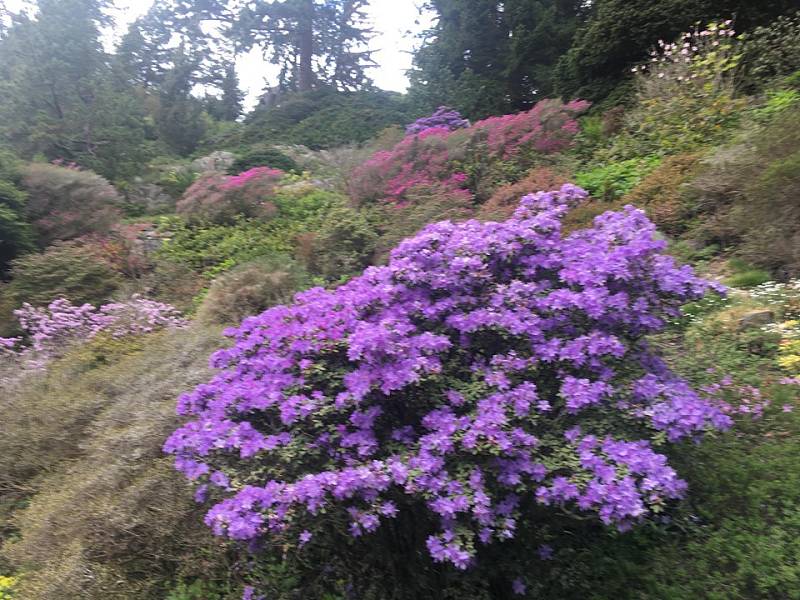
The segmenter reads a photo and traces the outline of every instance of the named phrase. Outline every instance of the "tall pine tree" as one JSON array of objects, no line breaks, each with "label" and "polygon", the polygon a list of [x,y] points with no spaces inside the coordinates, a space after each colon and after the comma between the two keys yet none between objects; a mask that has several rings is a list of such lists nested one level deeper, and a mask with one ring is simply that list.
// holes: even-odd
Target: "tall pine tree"
[{"label": "tall pine tree", "polygon": [[584,9],[584,0],[430,0],[426,6],[437,16],[434,27],[423,35],[423,42],[417,54],[411,76],[413,97],[428,109],[440,104],[453,104],[472,118],[527,108],[534,102],[551,94],[553,90],[553,70],[560,56],[569,48]]},{"label": "tall pine tree", "polygon": [[143,112],[123,80],[116,78],[100,40],[100,28],[109,24],[107,13],[108,3],[104,0],[38,0],[34,16],[14,15],[7,31],[0,42],[0,138],[24,158],[42,154],[49,159],[61,158],[75,161],[113,178],[129,174],[143,157],[144,145]]}]

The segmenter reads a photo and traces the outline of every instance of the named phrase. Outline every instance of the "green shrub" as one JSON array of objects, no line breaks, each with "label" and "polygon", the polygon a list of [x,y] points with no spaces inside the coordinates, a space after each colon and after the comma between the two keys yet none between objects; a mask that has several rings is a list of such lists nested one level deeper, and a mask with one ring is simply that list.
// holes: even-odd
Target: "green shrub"
[{"label": "green shrub", "polygon": [[358,273],[373,262],[373,256],[378,244],[378,235],[375,228],[362,213],[346,206],[337,206],[329,212],[319,230],[305,235],[302,240],[298,252],[302,260],[312,274],[318,275],[331,282],[340,281]]},{"label": "green shrub", "polygon": [[30,164],[23,171],[22,187],[27,191],[26,217],[33,223],[40,245],[45,246],[57,240],[69,240],[91,233],[106,233],[121,217],[122,198],[108,181],[93,172],[45,164]]},{"label": "green shrub", "polygon": [[376,136],[380,131],[392,125],[403,125],[413,120],[416,115],[412,115],[403,96],[397,93],[375,90],[342,93],[332,89],[323,88],[308,92],[288,94],[279,99],[276,105],[260,107],[251,113],[246,120],[242,138],[245,144],[259,144],[266,140],[303,145],[313,149],[333,148],[353,143],[362,143]]},{"label": "green shrub", "polygon": [[241,173],[255,167],[263,166],[281,170],[287,172],[298,172],[299,168],[297,164],[293,159],[274,147],[266,145],[258,145],[246,149],[238,155],[229,172],[234,175]]},{"label": "green shrub", "polygon": [[588,171],[577,173],[574,178],[576,183],[588,191],[593,198],[605,201],[611,201],[623,196],[631,190],[650,172],[658,166],[660,159],[656,156],[630,159],[596,167]]},{"label": "green shrub", "polygon": [[211,285],[198,310],[197,317],[204,322],[214,324],[237,324],[248,316],[259,314],[269,307],[289,302],[295,293],[311,286],[311,279],[304,269],[285,256],[275,255],[263,257],[236,267],[216,279]]},{"label": "green shrub", "polygon": [[745,44],[743,61],[745,68],[745,83],[749,89],[754,90],[762,89],[776,80],[800,70],[800,12],[783,15],[769,25],[756,28],[749,36]]},{"label": "green shrub", "polygon": [[198,580],[188,584],[184,582],[178,584],[175,588],[170,591],[164,600],[225,600],[231,597],[227,594],[232,590],[225,590],[219,585],[212,582],[210,583],[203,580]]},{"label": "green shrub", "polygon": [[26,195],[21,191],[10,181],[0,180],[0,277],[2,277],[7,269],[9,262],[18,256],[35,248],[33,231],[30,225],[23,217],[26,199]]},{"label": "green shrub", "polygon": [[18,307],[27,302],[35,306],[44,306],[59,296],[64,296],[75,304],[88,303],[98,305],[109,299],[120,284],[119,276],[103,261],[98,258],[94,250],[75,242],[57,242],[43,252],[28,254],[11,262],[11,280],[4,292],[14,306]]},{"label": "green shrub", "polygon": [[230,268],[261,256],[279,253],[291,253],[293,232],[275,221],[267,223],[239,217],[230,225],[217,225],[211,224],[192,227],[177,218],[165,218],[161,220],[160,229],[167,238],[163,245],[157,252],[157,256],[164,260],[183,265],[202,275],[207,279],[211,279]]},{"label": "green shrub", "polygon": [[768,123],[783,111],[800,103],[800,91],[789,88],[770,90],[767,93],[767,98],[763,105],[753,109],[752,113],[755,120],[761,123]]},{"label": "green shrub", "polygon": [[769,272],[759,269],[748,269],[731,276],[724,281],[728,286],[740,288],[748,288],[755,287],[771,280],[772,276]]},{"label": "green shrub", "polygon": [[345,197],[337,193],[318,188],[315,183],[301,179],[295,182],[284,185],[279,189],[272,200],[278,211],[277,218],[283,222],[312,227],[324,220],[324,215],[335,206],[343,205],[346,201]]},{"label": "green shrub", "polygon": [[181,197],[186,190],[196,181],[198,174],[188,167],[179,165],[177,166],[173,165],[162,168],[157,168],[157,175],[154,179],[153,183],[159,186],[175,200]]}]

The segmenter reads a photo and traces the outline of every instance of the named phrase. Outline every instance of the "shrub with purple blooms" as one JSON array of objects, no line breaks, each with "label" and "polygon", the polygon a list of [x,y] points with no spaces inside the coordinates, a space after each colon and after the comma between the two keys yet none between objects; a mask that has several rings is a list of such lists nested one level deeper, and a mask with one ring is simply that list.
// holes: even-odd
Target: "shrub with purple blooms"
[{"label": "shrub with purple blooms", "polygon": [[105,333],[115,339],[130,335],[141,335],[165,328],[183,327],[186,322],[175,307],[135,295],[125,302],[114,302],[98,307],[88,304],[77,306],[64,298],[55,299],[47,307],[37,308],[26,303],[14,313],[24,334],[14,338],[0,338],[0,357],[2,364],[0,371],[0,390],[16,383],[27,373],[41,369],[75,344],[93,339],[100,333]]},{"label": "shrub with purple blooms", "polygon": [[467,128],[470,126],[470,121],[466,119],[456,110],[446,106],[441,106],[430,116],[421,118],[406,127],[406,135],[416,135],[428,129],[435,128],[444,129],[451,131],[458,129]]},{"label": "shrub with purple blooms", "polygon": [[465,569],[474,563],[478,549],[510,539],[533,515],[561,509],[589,516],[624,530],[665,509],[686,493],[686,486],[662,451],[669,444],[731,426],[730,407],[720,398],[697,391],[671,371],[649,347],[645,337],[664,328],[682,304],[717,288],[673,261],[644,213],[632,207],[598,216],[590,229],[562,235],[561,218],[587,194],[571,184],[558,190],[525,196],[511,219],[501,222],[436,223],[396,247],[387,266],[368,268],[363,275],[334,290],[316,288],[297,295],[293,305],[274,307],[228,331],[234,345],[215,354],[211,363],[221,370],[212,380],[180,398],[177,412],[189,418],[166,442],[165,451],[175,455],[177,468],[198,484],[197,497],[215,500],[205,519],[216,534],[238,540],[301,548],[313,543],[327,521],[346,520],[351,536],[366,538],[406,512],[422,508],[431,525],[426,546],[432,560]]}]

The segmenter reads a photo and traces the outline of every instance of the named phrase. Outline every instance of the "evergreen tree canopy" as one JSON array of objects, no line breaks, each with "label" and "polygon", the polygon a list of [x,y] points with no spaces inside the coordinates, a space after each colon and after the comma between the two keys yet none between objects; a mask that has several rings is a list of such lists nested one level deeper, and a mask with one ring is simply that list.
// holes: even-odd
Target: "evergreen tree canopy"
[{"label": "evergreen tree canopy", "polygon": [[424,42],[415,57],[415,68],[411,75],[413,93],[421,104],[429,108],[444,104],[453,104],[471,118],[482,118],[490,115],[526,108],[552,93],[552,71],[558,59],[569,47],[584,8],[581,0],[513,0],[502,2],[495,0],[432,0],[426,5],[437,17],[433,28],[424,34]]},{"label": "evergreen tree canopy", "polygon": [[0,79],[3,83],[0,95],[0,139],[25,158],[41,154],[48,159],[66,159],[94,169],[112,178],[129,173],[141,159],[144,132],[142,108],[123,81],[115,75],[100,41],[100,28],[108,24],[105,0],[39,0],[35,16],[13,15],[8,29],[0,41]]},{"label": "evergreen tree canopy", "polygon": [[371,33],[366,24],[366,0],[278,0],[271,3],[260,1],[244,8],[239,16],[238,27],[241,43],[246,47],[261,46],[273,64],[280,66],[279,84],[285,88],[300,91],[308,91],[322,84],[348,90],[359,89],[370,83],[365,71],[372,63],[366,44]]},{"label": "evergreen tree canopy", "polygon": [[567,54],[560,59],[556,79],[557,90],[563,96],[599,100],[605,98],[629,73],[630,66],[642,60],[657,39],[671,40],[698,23],[703,24],[713,20],[733,19],[737,30],[742,32],[770,22],[778,16],[798,6],[796,0],[664,0],[657,2],[649,0],[597,0],[591,3],[591,13],[576,35],[574,43]]}]

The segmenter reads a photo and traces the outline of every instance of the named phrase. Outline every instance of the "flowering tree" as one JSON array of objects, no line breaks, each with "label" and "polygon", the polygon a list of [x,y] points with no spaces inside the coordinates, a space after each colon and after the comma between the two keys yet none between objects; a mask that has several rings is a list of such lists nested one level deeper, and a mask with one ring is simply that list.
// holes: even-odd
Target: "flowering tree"
[{"label": "flowering tree", "polygon": [[457,129],[468,128],[470,124],[469,120],[463,118],[461,114],[456,110],[446,106],[441,106],[430,116],[421,118],[406,127],[406,135],[415,135],[432,128],[443,128],[451,131]]},{"label": "flowering tree", "polygon": [[190,220],[220,223],[230,222],[238,215],[244,215],[248,217],[263,217],[273,215],[276,209],[270,201],[285,173],[280,170],[267,167],[255,167],[234,176],[229,176],[219,173],[212,173],[204,175],[188,188],[176,205],[176,212]]},{"label": "flowering tree", "polygon": [[219,375],[179,399],[178,412],[190,419],[167,440],[164,450],[176,456],[176,467],[199,485],[198,498],[210,492],[216,500],[205,520],[215,533],[237,540],[306,545],[320,524],[337,517],[347,519],[352,536],[369,535],[388,521],[420,505],[439,526],[428,532],[427,549],[433,559],[464,569],[473,564],[477,548],[510,539],[533,506],[578,510],[625,530],[683,496],[687,487],[659,450],[663,445],[731,425],[730,408],[722,401],[695,391],[667,368],[649,348],[644,336],[660,330],[683,302],[702,297],[713,285],[697,278],[689,267],[674,264],[644,213],[631,207],[599,216],[591,229],[562,236],[560,220],[587,193],[569,184],[557,191],[525,196],[513,217],[504,222],[436,223],[394,249],[388,266],[368,268],[363,275],[334,290],[314,289],[298,294],[293,305],[275,307],[227,332],[235,344],[213,355]]}]

